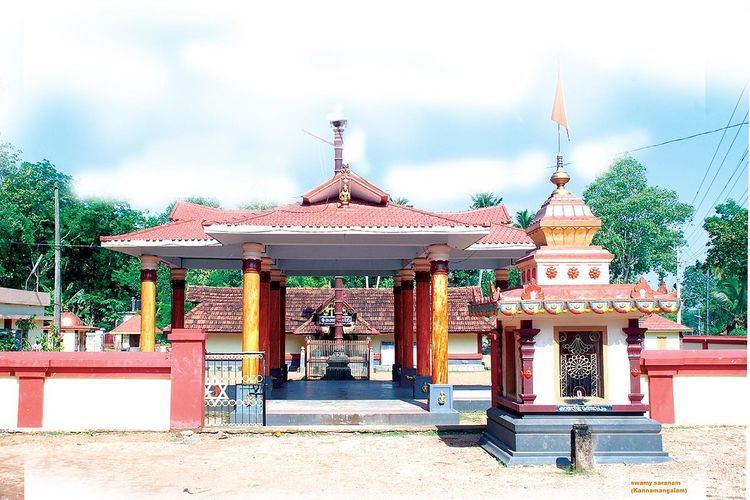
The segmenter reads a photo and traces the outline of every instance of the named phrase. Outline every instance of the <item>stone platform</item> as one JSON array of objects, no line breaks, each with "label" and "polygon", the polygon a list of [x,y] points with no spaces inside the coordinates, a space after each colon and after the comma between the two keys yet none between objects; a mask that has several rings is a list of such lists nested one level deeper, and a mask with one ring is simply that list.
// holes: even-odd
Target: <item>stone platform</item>
[{"label": "stone platform", "polygon": [[661,425],[655,421],[639,415],[599,414],[529,414],[521,416],[500,408],[488,409],[487,430],[478,442],[484,449],[507,465],[552,465],[565,466],[570,463],[570,452],[571,432],[573,424],[587,424],[591,430],[594,446],[594,459],[597,464],[617,463],[632,464],[668,462],[672,461],[662,446]]},{"label": "stone platform", "polygon": [[399,426],[454,425],[459,423],[459,416],[458,412],[444,413],[428,412],[426,400],[413,399],[410,387],[401,387],[389,381],[290,381],[281,388],[274,390],[269,396],[267,403],[267,426],[320,425],[376,425]]}]

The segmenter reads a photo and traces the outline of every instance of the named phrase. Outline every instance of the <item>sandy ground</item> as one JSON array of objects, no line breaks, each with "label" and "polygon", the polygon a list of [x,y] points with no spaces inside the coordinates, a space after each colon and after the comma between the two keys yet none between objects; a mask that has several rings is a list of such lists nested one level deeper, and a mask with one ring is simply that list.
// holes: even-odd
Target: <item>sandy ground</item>
[{"label": "sandy ground", "polygon": [[686,494],[672,494],[669,498],[745,498],[745,427],[688,427],[663,429],[665,446],[675,459],[671,464],[632,466],[616,465],[602,466],[583,474],[571,474],[553,467],[506,468],[476,445],[479,434],[410,434],[395,432],[375,434],[328,434],[235,435],[199,434],[189,437],[166,433],[44,434],[0,434],[0,497],[54,498],[189,497],[285,497],[328,498],[351,497],[369,498],[414,497],[451,498],[661,498],[656,494],[631,494],[632,481],[671,481],[688,490]]}]

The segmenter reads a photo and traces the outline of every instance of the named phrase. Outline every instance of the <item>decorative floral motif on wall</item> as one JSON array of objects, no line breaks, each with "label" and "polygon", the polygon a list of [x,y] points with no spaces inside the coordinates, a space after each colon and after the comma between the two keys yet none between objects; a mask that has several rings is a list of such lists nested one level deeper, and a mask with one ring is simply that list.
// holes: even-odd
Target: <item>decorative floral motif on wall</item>
[{"label": "decorative floral motif on wall", "polygon": [[599,267],[591,267],[589,270],[589,274],[590,278],[594,279],[598,279],[601,275],[601,271],[600,271]]},{"label": "decorative floral motif on wall", "polygon": [[567,274],[570,279],[577,279],[579,276],[580,272],[578,268],[576,267],[570,267],[568,270]]},{"label": "decorative floral motif on wall", "polygon": [[548,267],[545,273],[548,279],[555,279],[557,276],[558,272],[556,267]]}]

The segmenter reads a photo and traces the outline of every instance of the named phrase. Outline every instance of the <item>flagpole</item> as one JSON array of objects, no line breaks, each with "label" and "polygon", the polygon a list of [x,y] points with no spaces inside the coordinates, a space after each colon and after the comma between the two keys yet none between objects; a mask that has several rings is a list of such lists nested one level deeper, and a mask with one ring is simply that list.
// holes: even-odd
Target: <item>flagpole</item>
[{"label": "flagpole", "polygon": [[561,132],[560,128],[560,124],[558,122],[557,126],[558,136],[558,155],[562,154],[561,153],[561,143],[560,132]]}]

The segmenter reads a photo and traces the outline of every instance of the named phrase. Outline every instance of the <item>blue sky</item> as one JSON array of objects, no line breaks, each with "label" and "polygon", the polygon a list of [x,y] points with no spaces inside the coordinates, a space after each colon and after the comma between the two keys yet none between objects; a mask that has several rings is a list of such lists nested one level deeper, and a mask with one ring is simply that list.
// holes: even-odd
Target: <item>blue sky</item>
[{"label": "blue sky", "polygon": [[[340,111],[349,121],[345,151],[352,168],[396,196],[407,196],[420,209],[453,210],[467,208],[472,191],[493,191],[503,196],[511,211],[537,208],[550,192],[549,176],[556,151],[556,129],[549,117],[560,63],[572,141],[562,146],[572,174],[571,190],[579,194],[617,152],[724,126],[747,79],[746,6],[741,3],[632,2],[614,7],[595,2],[545,2],[501,8],[491,3],[380,2],[367,7],[344,1],[252,6],[231,2],[212,7],[190,2],[131,2],[116,9],[94,2],[34,3],[4,8],[0,21],[0,137],[17,145],[29,160],[47,158],[73,177],[81,195],[127,198],[133,206],[157,211],[176,197],[201,195],[219,198],[227,207],[257,199],[287,203],[332,173],[332,150],[300,129],[330,138],[327,116]],[[635,154],[649,169],[650,182],[675,189],[684,202],[692,200],[721,136],[715,134]],[[701,221],[747,147],[747,129],[743,127],[697,217]],[[699,257],[706,238],[701,230],[691,239],[687,256]],[[736,131],[730,130],[708,177],[710,181]],[[747,188],[747,170],[730,194],[740,199]],[[748,110],[746,92],[732,121],[739,122]]]}]

